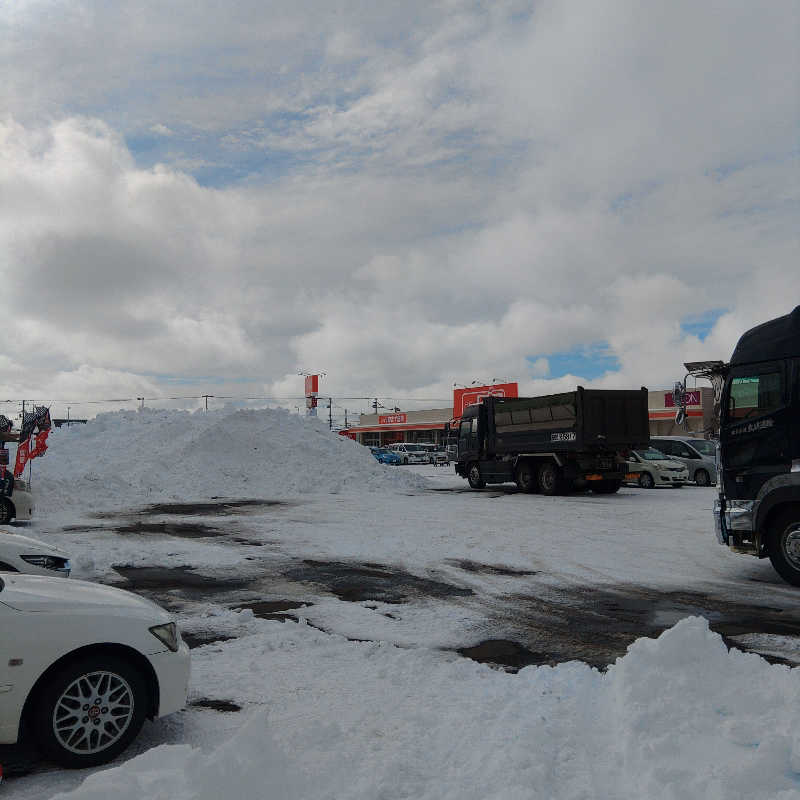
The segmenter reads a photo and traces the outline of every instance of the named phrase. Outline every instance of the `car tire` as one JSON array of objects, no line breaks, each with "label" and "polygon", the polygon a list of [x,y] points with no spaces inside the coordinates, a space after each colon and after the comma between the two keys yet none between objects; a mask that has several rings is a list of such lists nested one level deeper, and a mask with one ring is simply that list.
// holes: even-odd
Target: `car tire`
[{"label": "car tire", "polygon": [[641,472],[638,479],[638,484],[641,488],[648,489],[653,489],[655,486],[655,482],[652,476],[649,472]]},{"label": "car tire", "polygon": [[622,480],[610,479],[606,479],[604,480],[591,482],[591,492],[598,494],[612,494],[618,492],[622,484]]},{"label": "car tire", "polygon": [[522,461],[517,466],[515,478],[517,484],[521,491],[528,493],[535,493],[538,489],[538,484],[536,471],[533,465],[530,461]]},{"label": "car tire", "polygon": [[542,494],[549,496],[558,495],[562,490],[562,486],[563,482],[560,470],[557,465],[551,462],[544,462],[539,468],[537,477],[539,489]]},{"label": "car tire", "polygon": [[0,497],[0,524],[8,524],[12,520],[14,515],[11,503],[6,499]]},{"label": "car tire", "polygon": [[117,656],[97,654],[84,657],[69,664],[48,679],[34,708],[33,725],[40,747],[48,758],[66,768],[84,768],[106,763],[124,751],[139,732],[147,714],[149,695],[145,679],[135,667]]},{"label": "car tire", "polygon": [[477,462],[471,462],[467,469],[467,477],[469,485],[473,489],[482,489],[486,486],[486,482],[482,479],[479,466]]},{"label": "car tire", "polygon": [[800,586],[800,505],[793,505],[782,511],[774,518],[769,527],[768,554],[773,567],[785,581],[794,586]]},{"label": "car tire", "polygon": [[710,476],[708,471],[704,469],[698,469],[695,473],[694,478],[696,485],[699,486],[706,487],[710,485]]}]

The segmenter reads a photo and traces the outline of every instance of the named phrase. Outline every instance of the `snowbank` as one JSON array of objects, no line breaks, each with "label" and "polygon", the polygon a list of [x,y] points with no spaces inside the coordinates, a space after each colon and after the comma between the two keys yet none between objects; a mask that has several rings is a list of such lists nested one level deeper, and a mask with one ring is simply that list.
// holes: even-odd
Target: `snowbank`
[{"label": "snowbank", "polygon": [[322,421],[301,417],[280,409],[199,411],[158,411],[148,409],[102,414],[86,424],[52,431],[47,454],[34,462],[33,471],[39,516],[67,509],[104,509],[173,500],[203,500],[211,497],[276,499],[308,494],[418,489],[425,485],[425,480],[405,470],[378,465],[368,449],[330,431]]},{"label": "snowbank", "polygon": [[[686,618],[654,640],[641,638],[604,674],[578,662],[523,670],[515,676],[422,649],[403,650],[379,644],[355,644],[293,624],[271,623],[270,631],[215,647],[209,665],[229,687],[254,695],[258,684],[267,710],[254,714],[232,738],[208,755],[188,746],[160,746],[116,768],[95,774],[60,800],[160,800],[217,800],[221,797],[272,800],[370,800],[405,797],[417,800],[628,799],[800,798],[800,672],[727,648],[702,618]],[[202,647],[195,660],[201,674],[206,670]],[[235,685],[224,674],[226,665],[237,670]],[[324,663],[326,690],[315,684]]]}]

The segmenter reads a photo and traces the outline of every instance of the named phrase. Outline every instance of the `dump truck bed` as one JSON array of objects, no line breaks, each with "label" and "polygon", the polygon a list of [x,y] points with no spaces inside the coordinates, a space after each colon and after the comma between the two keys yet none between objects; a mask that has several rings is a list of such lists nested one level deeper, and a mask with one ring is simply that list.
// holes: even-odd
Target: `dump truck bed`
[{"label": "dump truck bed", "polygon": [[646,446],[649,441],[648,401],[647,390],[596,390],[579,387],[576,391],[538,397],[518,398],[488,398],[484,400],[487,416],[488,448],[497,456],[527,453],[558,452],[579,450],[633,448]]}]

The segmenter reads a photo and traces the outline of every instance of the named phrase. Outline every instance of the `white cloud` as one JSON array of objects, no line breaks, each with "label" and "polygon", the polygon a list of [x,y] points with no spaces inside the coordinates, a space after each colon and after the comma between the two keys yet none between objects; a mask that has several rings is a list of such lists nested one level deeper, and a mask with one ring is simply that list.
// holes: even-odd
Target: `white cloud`
[{"label": "white cloud", "polygon": [[[218,4],[124,4],[81,2],[4,6],[0,11],[3,122],[0,126],[0,268],[6,320],[0,395],[102,392],[102,382],[148,394],[162,385],[156,375],[202,379],[251,380],[275,395],[301,392],[298,365],[327,370],[326,392],[448,397],[454,383],[501,374],[519,378],[525,391],[560,389],[587,377],[552,375],[552,355],[607,341],[620,367],[596,382],[602,385],[670,385],[686,359],[727,358],[741,331],[800,302],[798,260],[797,51],[791,22],[800,19],[796,3],[728,4],[602,2],[363,4],[354,0],[320,11],[319,4],[236,3],[220,15]],[[726,310],[704,341],[682,332],[681,321],[714,308]],[[221,175],[210,188],[193,176]]]}]

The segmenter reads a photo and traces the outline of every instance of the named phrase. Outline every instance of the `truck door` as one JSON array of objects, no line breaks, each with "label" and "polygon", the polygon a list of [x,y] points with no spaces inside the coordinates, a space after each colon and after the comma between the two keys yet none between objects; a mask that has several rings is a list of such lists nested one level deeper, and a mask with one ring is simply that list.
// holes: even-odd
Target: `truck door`
[{"label": "truck door", "polygon": [[479,443],[478,436],[478,417],[474,416],[469,418],[463,418],[460,424],[458,445],[459,461],[463,461],[474,460],[478,458]]},{"label": "truck door", "polygon": [[723,455],[723,483],[725,494],[730,499],[754,499],[760,487],[774,475],[789,472],[791,460],[789,447],[791,414],[786,362],[775,361],[732,367],[725,388],[720,436]]}]

